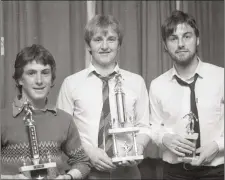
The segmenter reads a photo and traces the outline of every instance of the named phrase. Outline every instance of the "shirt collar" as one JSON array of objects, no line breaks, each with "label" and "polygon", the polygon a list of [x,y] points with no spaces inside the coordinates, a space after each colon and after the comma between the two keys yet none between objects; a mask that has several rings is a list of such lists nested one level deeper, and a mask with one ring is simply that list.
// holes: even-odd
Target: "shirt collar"
[{"label": "shirt collar", "polygon": [[[26,100],[25,98],[18,99],[18,97],[15,97],[12,105],[13,117],[15,117],[20,114],[23,110],[24,108],[24,104]],[[48,98],[46,101],[46,105],[44,109],[41,109],[41,111],[49,111],[53,113],[55,116],[57,113],[57,111],[56,106],[53,105],[48,103]]]},{"label": "shirt collar", "polygon": [[[200,78],[203,78],[204,76],[203,66],[203,62],[201,61],[199,57],[197,57],[198,61],[198,65],[196,69],[194,75],[193,73],[193,77],[190,77],[190,79],[194,77],[195,74],[198,74]],[[176,70],[175,66],[173,65],[171,72],[171,80],[173,80],[175,75],[179,77],[180,77]]]},{"label": "shirt collar", "polygon": [[[94,70],[95,71],[98,73],[99,73],[93,65],[94,64],[90,63],[88,68],[87,75],[88,76],[92,74]],[[115,72],[119,73],[120,69],[118,63],[116,63],[116,65],[113,71],[114,72]]]}]

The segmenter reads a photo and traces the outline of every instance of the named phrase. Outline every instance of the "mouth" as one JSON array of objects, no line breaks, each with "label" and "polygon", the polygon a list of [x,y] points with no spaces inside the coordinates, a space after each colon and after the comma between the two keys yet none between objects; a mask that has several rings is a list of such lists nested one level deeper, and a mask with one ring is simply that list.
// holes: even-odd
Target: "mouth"
[{"label": "mouth", "polygon": [[111,52],[99,52],[99,54],[103,55],[107,55]]},{"label": "mouth", "polygon": [[36,91],[41,91],[45,89],[45,87],[40,87],[42,88],[32,88]]},{"label": "mouth", "polygon": [[179,50],[181,51],[176,51],[176,53],[185,53],[189,51],[186,50]]}]

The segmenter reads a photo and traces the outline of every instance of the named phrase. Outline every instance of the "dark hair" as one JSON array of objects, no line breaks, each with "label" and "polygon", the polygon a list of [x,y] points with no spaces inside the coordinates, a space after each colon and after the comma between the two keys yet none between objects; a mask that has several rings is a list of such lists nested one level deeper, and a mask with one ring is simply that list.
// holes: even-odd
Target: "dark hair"
[{"label": "dark hair", "polygon": [[111,15],[95,15],[87,24],[85,28],[85,32],[84,37],[87,44],[90,45],[90,42],[95,33],[99,30],[104,30],[110,27],[117,33],[119,40],[119,44],[121,45],[122,43],[123,35],[121,26],[119,22]]},{"label": "dark hair", "polygon": [[171,16],[166,19],[164,23],[161,27],[162,38],[164,42],[165,42],[168,37],[176,30],[178,24],[186,23],[191,26],[194,30],[196,37],[199,37],[199,31],[197,26],[196,23],[195,19],[190,15],[181,11],[177,10],[176,10],[172,12]]},{"label": "dark hair", "polygon": [[37,44],[33,44],[32,46],[26,47],[24,48],[17,54],[14,66],[15,70],[13,77],[16,82],[16,87],[18,88],[20,95],[22,92],[22,88],[20,84],[19,86],[19,79],[21,78],[24,71],[24,67],[29,63],[33,61],[35,61],[44,65],[50,65],[52,74],[52,83],[54,82],[56,75],[55,76],[56,68],[56,64],[54,58],[50,52],[42,46]]}]

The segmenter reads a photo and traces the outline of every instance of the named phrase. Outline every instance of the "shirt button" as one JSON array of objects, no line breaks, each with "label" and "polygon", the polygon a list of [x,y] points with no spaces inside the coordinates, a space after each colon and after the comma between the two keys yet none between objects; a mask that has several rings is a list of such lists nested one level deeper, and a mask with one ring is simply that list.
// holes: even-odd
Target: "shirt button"
[{"label": "shirt button", "polygon": [[161,123],[161,126],[164,126],[164,123]]}]

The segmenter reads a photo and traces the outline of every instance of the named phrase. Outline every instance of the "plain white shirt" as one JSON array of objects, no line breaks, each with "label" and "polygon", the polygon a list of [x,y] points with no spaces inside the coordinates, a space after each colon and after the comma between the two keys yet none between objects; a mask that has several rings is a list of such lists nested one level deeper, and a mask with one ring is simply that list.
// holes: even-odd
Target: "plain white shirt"
[{"label": "plain white shirt", "polygon": [[[174,133],[182,135],[186,131],[183,117],[190,112],[190,88],[188,87],[179,85],[174,77],[175,74],[179,77],[174,67],[171,69],[152,81],[150,85],[149,95],[150,101],[151,120],[152,126],[151,135],[156,144],[161,148],[163,160],[173,164],[178,163],[176,155],[167,149],[165,147],[162,143],[163,135],[167,132]],[[196,72],[199,76],[196,82],[195,89],[196,102],[198,111],[200,127],[201,147],[213,141],[217,143],[219,148],[219,152],[213,161],[208,166],[215,166],[224,163],[224,92],[224,68],[219,67],[208,63],[204,63],[199,58],[199,62],[195,72],[191,78],[185,81],[189,83],[193,81]]]},{"label": "plain white shirt", "polygon": [[[67,112],[72,115],[75,122],[78,128],[81,138],[82,143],[96,147],[98,146],[98,135],[100,118],[103,104],[102,99],[102,80],[92,73],[95,71],[98,73],[91,63],[89,67],[75,74],[68,76],[63,82],[59,94],[57,101],[57,107]],[[119,68],[117,63],[114,71],[118,72],[122,75],[123,79],[123,83],[122,87],[126,97],[125,103],[127,115],[134,117],[135,126],[140,127],[141,131],[138,133],[143,133],[148,135],[147,131],[149,131],[149,101],[147,89],[144,81],[141,76],[124,70]],[[116,105],[115,98],[115,93],[114,89],[115,85],[115,77],[108,81],[109,87],[109,98],[110,102],[111,118],[117,119]]]}]

